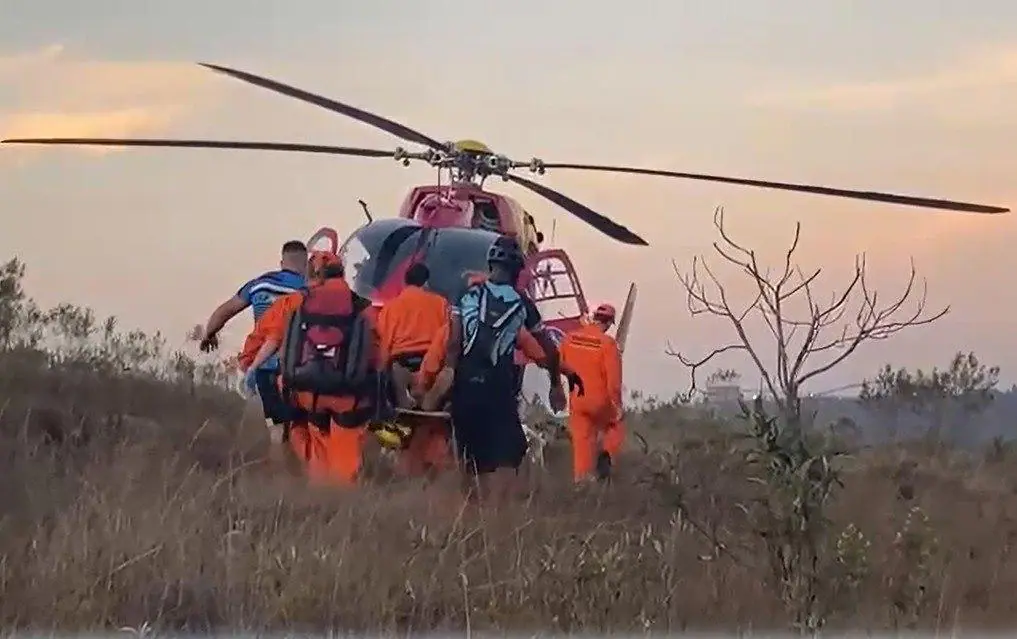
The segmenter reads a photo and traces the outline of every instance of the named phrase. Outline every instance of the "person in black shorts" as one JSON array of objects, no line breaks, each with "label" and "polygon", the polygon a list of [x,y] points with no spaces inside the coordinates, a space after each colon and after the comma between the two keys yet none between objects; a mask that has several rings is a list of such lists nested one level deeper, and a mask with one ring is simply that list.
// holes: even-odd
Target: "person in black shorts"
[{"label": "person in black shorts", "polygon": [[[518,413],[517,398],[520,375],[514,360],[517,335],[529,325],[536,326],[527,310],[525,299],[513,286],[525,262],[514,238],[502,236],[492,245],[488,255],[490,274],[486,280],[471,284],[453,309],[452,335],[445,365],[453,369],[451,414],[456,448],[468,474],[477,478],[481,492],[498,500],[506,497],[513,486],[513,480],[526,454],[527,444]],[[564,405],[564,394],[560,380],[557,349],[547,337],[550,347],[544,346],[551,383],[549,400],[556,405]]]},{"label": "person in black shorts", "polygon": [[[218,334],[225,324],[245,309],[251,307],[255,324],[278,298],[305,288],[308,257],[307,245],[298,240],[291,240],[282,245],[279,269],[266,272],[248,281],[231,297],[218,306],[210,316],[201,334],[199,346],[202,352],[210,352],[219,348]],[[251,393],[256,390],[261,401],[266,424],[268,428],[273,454],[281,452],[280,444],[287,436],[286,426],[294,419],[294,412],[284,400],[277,387],[279,371],[278,359],[274,357],[255,370],[249,370],[243,383]],[[254,358],[258,344],[251,351],[246,343],[240,357],[242,366],[246,368]]]}]

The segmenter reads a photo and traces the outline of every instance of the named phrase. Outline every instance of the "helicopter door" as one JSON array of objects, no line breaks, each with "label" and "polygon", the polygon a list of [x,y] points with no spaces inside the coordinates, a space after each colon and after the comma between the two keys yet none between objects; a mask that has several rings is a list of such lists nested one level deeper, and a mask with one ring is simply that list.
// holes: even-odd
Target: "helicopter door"
[{"label": "helicopter door", "polygon": [[528,260],[528,268],[526,272],[524,286],[540,312],[553,338],[559,342],[564,333],[579,327],[583,319],[588,313],[588,305],[575,269],[568,255],[561,249],[547,249],[532,255]]}]

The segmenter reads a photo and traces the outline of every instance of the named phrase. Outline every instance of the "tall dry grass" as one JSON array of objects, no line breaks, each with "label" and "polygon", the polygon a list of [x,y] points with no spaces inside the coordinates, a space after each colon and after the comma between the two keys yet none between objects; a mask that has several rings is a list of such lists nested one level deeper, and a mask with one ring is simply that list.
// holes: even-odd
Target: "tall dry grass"
[{"label": "tall dry grass", "polygon": [[431,485],[393,478],[372,450],[363,487],[354,491],[309,491],[299,477],[266,463],[267,440],[256,408],[215,387],[221,372],[165,350],[164,341],[98,324],[87,311],[67,306],[40,312],[19,287],[24,267],[12,261],[0,270],[0,445],[5,489],[0,490],[0,621],[5,629],[82,631],[126,627],[171,630],[420,630],[609,631],[746,630],[831,627],[863,629],[984,629],[1008,627],[1017,617],[1013,596],[1017,571],[1010,552],[1017,534],[1017,460],[1000,441],[983,454],[963,453],[927,444],[865,450],[840,458],[819,438],[798,449],[778,444],[765,414],[727,422],[699,417],[689,407],[658,403],[628,418],[628,426],[654,445],[649,454],[634,446],[622,456],[613,485],[578,491],[569,485],[567,443],[549,450],[547,472],[530,470],[526,490],[515,504],[497,511],[462,507],[451,475]]},{"label": "tall dry grass", "polygon": [[[330,628],[389,631],[442,629],[600,631],[785,628],[791,621],[763,534],[767,530],[752,506],[770,490],[748,480],[755,474],[734,431],[685,424],[668,455],[626,454],[614,485],[578,493],[567,484],[567,451],[553,450],[547,475],[534,477],[517,505],[494,512],[460,507],[451,477],[431,485],[386,479],[378,461],[360,491],[314,492],[263,461],[267,445],[256,414],[231,397],[212,391],[10,362],[0,364],[3,413],[0,434],[6,489],[0,493],[0,617],[5,628],[84,630],[143,625],[168,629],[320,630]],[[823,615],[832,627],[999,628],[1016,619],[1012,595],[1017,569],[1009,555],[1017,530],[1017,475],[1007,454],[967,458],[948,450],[898,449],[867,452],[843,464],[845,486],[831,503],[833,542],[824,548]]]}]

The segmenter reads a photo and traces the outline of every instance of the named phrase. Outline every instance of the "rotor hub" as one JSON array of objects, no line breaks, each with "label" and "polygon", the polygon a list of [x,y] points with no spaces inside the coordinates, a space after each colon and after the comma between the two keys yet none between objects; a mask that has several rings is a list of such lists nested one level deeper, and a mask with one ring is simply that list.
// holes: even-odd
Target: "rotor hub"
[{"label": "rotor hub", "polygon": [[532,158],[526,162],[514,160],[505,155],[496,153],[484,143],[473,139],[444,142],[439,149],[428,148],[419,152],[411,152],[402,147],[397,147],[392,157],[406,167],[414,160],[425,161],[431,166],[450,171],[455,181],[480,182],[491,176],[499,176],[505,181],[509,181],[509,173],[512,169],[525,168],[534,173],[542,174],[546,171],[544,161],[538,158]]}]

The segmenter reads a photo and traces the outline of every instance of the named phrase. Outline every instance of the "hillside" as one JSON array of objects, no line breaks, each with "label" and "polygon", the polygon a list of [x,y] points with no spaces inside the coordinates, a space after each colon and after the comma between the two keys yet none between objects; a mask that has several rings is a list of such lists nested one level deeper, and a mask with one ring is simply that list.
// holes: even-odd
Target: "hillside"
[{"label": "hillside", "polygon": [[[256,408],[215,386],[222,379],[216,367],[164,352],[161,338],[118,332],[114,323],[90,328],[85,311],[68,307],[42,313],[7,277],[0,300],[0,446],[8,489],[0,494],[0,618],[5,629],[81,631],[127,627],[198,631],[212,629],[318,631],[334,628],[379,631],[448,629],[593,632],[786,629],[794,623],[844,628],[988,629],[1012,626],[1017,616],[1011,593],[1017,584],[1017,567],[1009,554],[1017,536],[1017,469],[1007,444],[964,452],[928,442],[856,450],[853,457],[833,460],[830,470],[810,462],[783,471],[780,462],[803,452],[772,446],[765,417],[706,419],[698,409],[672,404],[651,406],[628,420],[655,449],[646,454],[633,437],[613,486],[577,492],[567,483],[567,444],[555,446],[547,473],[531,472],[529,495],[499,512],[459,508],[451,476],[431,486],[391,479],[375,455],[364,488],[350,493],[316,492],[263,459],[267,444]],[[806,454],[833,454],[818,434]],[[813,510],[793,509],[796,498]]]}]

